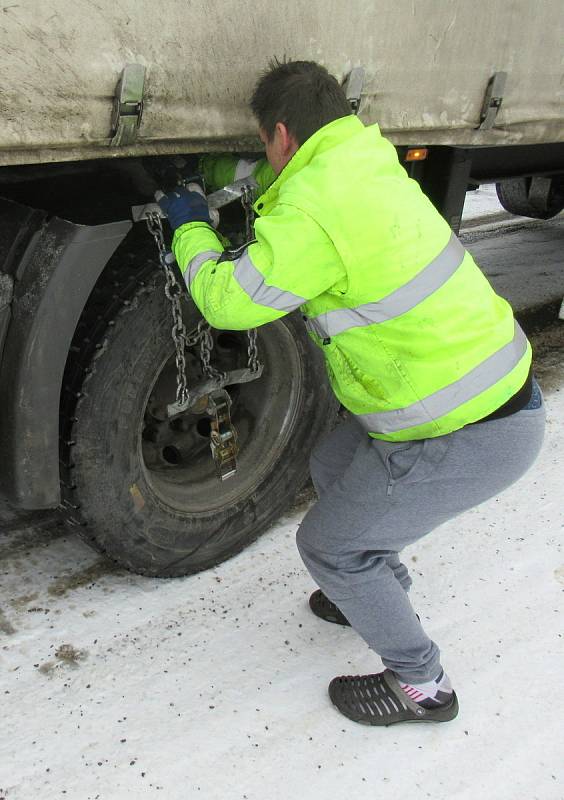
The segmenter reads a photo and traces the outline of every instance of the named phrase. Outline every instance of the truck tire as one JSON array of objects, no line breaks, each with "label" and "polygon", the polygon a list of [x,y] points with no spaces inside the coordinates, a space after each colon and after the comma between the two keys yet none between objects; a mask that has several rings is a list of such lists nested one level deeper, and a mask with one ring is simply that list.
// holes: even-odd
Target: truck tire
[{"label": "truck tire", "polygon": [[564,176],[556,176],[550,177],[536,176],[511,179],[496,183],[496,189],[499,201],[505,210],[516,215],[540,219],[549,219],[558,214],[564,207]]},{"label": "truck tire", "polygon": [[[84,330],[74,348],[80,368],[67,367],[67,394],[78,399],[72,412],[67,405],[63,481],[66,512],[84,539],[126,569],[149,576],[176,577],[203,570],[229,558],[258,537],[289,505],[307,478],[309,454],[318,437],[330,426],[338,409],[325,374],[322,354],[313,346],[298,315],[290,315],[258,330],[259,355],[266,367],[260,380],[228,388],[232,399],[232,419],[238,431],[240,449],[237,475],[222,483],[217,479],[209,447],[209,420],[205,415],[182,418],[169,423],[164,413],[165,404],[174,401],[176,376],[170,306],[164,295],[162,275],[154,272],[105,326],[105,335],[94,344],[97,337]],[[245,366],[247,356],[246,332],[216,331],[212,361],[224,369]],[[201,316],[189,299],[182,310],[188,331],[194,330]],[[187,372],[194,377],[200,367],[198,354],[188,349]],[[90,319],[95,325],[105,318],[99,307]],[[79,351],[90,353],[90,364]]]}]

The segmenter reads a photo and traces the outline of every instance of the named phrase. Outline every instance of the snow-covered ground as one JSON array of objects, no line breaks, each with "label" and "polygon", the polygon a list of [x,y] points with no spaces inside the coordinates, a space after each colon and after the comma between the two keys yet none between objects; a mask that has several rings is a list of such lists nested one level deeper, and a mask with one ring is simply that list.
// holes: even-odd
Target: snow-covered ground
[{"label": "snow-covered ground", "polygon": [[463,225],[475,219],[486,216],[506,214],[498,199],[495,187],[495,184],[483,184],[476,189],[466,193],[463,213],[462,217]]},{"label": "snow-covered ground", "polygon": [[306,599],[314,587],[297,554],[293,539],[304,510],[292,512],[249,549],[216,569],[185,579],[158,582],[118,571],[63,529],[16,531],[0,538],[0,654],[2,718],[0,753],[0,800],[116,800],[151,797],[173,800],[375,800],[564,800],[564,698],[560,688],[563,673],[564,509],[564,372],[558,346],[552,343],[538,368],[547,395],[548,425],[543,455],[528,475],[503,495],[445,525],[404,554],[414,576],[413,602],[430,634],[438,641],[461,701],[460,717],[447,725],[406,725],[383,729],[364,728],[339,715],[327,698],[326,687],[333,675],[378,671],[379,660],[351,630],[324,623],[310,613]]},{"label": "snow-covered ground", "polygon": [[523,217],[515,217],[508,213],[499,202],[495,188],[495,183],[483,183],[482,185],[470,192],[466,192],[466,197],[464,201],[464,209],[462,213],[462,227],[480,219],[488,217],[507,217],[511,219],[523,219]]}]

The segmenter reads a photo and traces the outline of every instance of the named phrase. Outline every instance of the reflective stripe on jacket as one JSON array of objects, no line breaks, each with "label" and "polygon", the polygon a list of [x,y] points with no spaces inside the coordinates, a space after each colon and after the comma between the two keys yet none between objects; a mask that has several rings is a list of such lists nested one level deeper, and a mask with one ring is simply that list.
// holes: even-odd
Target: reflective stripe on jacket
[{"label": "reflective stripe on jacket", "polygon": [[491,414],[517,392],[528,376],[532,350],[505,300],[500,298],[434,207],[400,165],[394,147],[381,136],[377,125],[366,127],[352,115],[330,123],[308,139],[256,204],[255,241],[235,252],[225,252],[215,232],[204,223],[191,223],[176,230],[173,249],[195,303],[212,326],[236,330],[262,325],[300,307],[312,338],[323,350],[332,387],[339,400],[374,437],[397,441],[440,436]]}]

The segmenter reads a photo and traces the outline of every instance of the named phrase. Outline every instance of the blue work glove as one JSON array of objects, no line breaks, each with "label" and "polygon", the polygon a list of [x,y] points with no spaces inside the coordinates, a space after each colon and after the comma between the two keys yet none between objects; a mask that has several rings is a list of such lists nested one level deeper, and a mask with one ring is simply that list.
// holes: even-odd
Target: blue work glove
[{"label": "blue work glove", "polygon": [[180,186],[166,194],[158,191],[154,196],[163,211],[167,216],[169,223],[173,231],[182,225],[191,222],[200,221],[211,224],[211,219],[207,201],[203,192],[192,190]]}]

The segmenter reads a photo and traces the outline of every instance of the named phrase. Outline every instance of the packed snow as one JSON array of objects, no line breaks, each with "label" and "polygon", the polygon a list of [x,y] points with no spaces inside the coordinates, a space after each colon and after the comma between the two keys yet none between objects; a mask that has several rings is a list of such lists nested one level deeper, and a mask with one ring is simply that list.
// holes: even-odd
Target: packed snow
[{"label": "packed snow", "polygon": [[502,207],[497,196],[495,184],[482,184],[476,189],[466,193],[463,213],[462,217],[463,225],[472,221],[486,217],[492,218],[492,215],[498,216],[509,216]]}]

